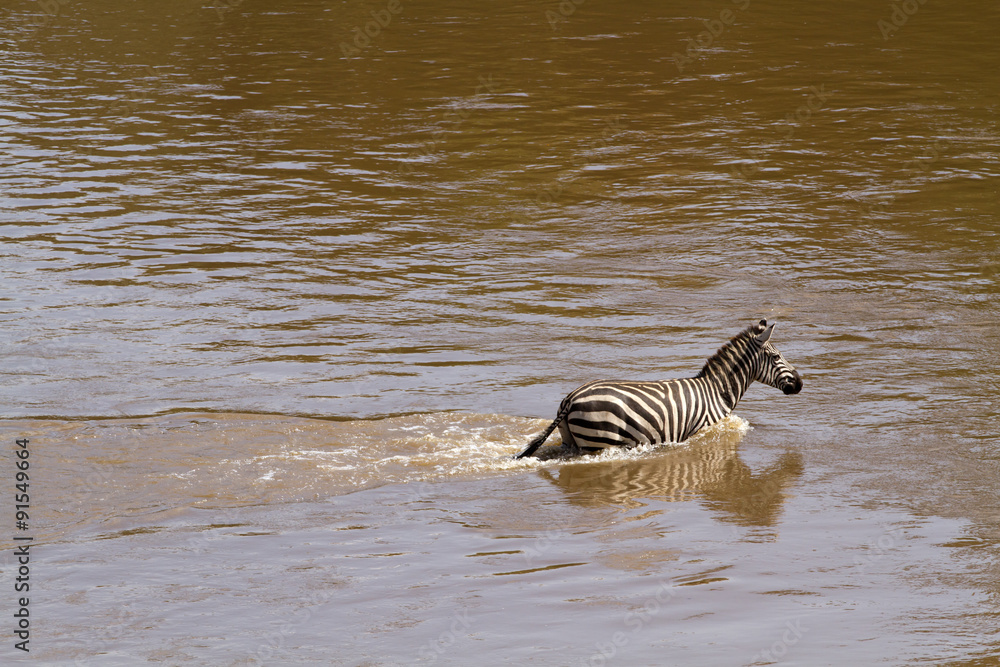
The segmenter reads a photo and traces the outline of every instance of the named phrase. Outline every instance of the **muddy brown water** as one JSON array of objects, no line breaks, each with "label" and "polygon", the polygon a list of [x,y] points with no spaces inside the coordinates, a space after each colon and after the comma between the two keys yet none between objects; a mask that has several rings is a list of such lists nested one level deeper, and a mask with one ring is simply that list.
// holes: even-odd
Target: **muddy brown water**
[{"label": "muddy brown water", "polygon": [[[1000,665],[998,360],[1000,16],[994,2],[760,3],[752,0],[682,3],[454,3],[59,2],[3,8],[0,161],[0,404],[4,498],[14,498],[16,439],[30,440],[30,530],[18,532],[10,499],[0,513],[2,664],[385,665],[829,665]],[[584,381],[605,377],[656,379],[693,375],[724,340],[762,316],[778,322],[774,342],[805,379],[797,397],[755,384],[731,418],[684,445],[581,458],[509,459],[552,419],[561,397]],[[31,535],[30,654],[15,648],[15,536]]]}]

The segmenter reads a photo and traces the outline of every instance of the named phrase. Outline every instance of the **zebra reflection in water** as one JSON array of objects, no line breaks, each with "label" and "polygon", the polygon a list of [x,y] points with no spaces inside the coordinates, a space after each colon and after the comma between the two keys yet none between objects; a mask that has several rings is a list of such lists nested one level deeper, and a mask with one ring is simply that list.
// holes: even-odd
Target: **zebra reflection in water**
[{"label": "zebra reflection in water", "polygon": [[645,499],[680,501],[700,499],[709,508],[718,513],[721,520],[739,525],[774,526],[787,493],[803,472],[802,455],[795,451],[786,451],[773,464],[754,473],[740,458],[738,448],[741,435],[735,432],[725,432],[700,439],[688,446],[629,461],[610,461],[566,462],[555,475],[543,468],[538,473],[565,491],[571,503],[590,507],[612,505],[631,507],[641,506]]}]

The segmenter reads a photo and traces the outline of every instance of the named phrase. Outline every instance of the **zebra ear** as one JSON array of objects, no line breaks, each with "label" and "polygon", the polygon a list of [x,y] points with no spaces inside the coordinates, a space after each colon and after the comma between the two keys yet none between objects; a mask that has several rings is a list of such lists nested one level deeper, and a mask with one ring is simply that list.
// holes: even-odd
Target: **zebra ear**
[{"label": "zebra ear", "polygon": [[[767,326],[765,330],[756,337],[757,341],[762,344],[767,343],[772,333],[775,323],[770,324],[772,325]],[[761,324],[762,326],[766,324],[766,320],[761,320]]]}]

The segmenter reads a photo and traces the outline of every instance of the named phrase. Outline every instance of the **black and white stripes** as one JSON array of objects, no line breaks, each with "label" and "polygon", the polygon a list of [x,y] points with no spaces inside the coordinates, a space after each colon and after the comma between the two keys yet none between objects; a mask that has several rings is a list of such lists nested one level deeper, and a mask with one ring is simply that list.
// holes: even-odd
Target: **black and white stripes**
[{"label": "black and white stripes", "polygon": [[787,395],[801,391],[802,382],[798,373],[769,342],[774,327],[761,320],[733,338],[710,358],[697,377],[657,382],[613,381],[601,380],[583,385],[563,399],[556,420],[516,458],[531,456],[558,425],[564,446],[574,451],[596,451],[607,447],[682,442],[701,429],[717,422],[729,415],[754,380],[780,389]]}]

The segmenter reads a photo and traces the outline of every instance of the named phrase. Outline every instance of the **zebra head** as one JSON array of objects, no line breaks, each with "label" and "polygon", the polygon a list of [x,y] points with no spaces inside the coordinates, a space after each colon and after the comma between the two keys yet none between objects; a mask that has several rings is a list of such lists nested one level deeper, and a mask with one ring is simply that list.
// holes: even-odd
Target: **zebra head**
[{"label": "zebra head", "polygon": [[766,321],[762,319],[757,326],[758,335],[754,338],[760,346],[756,368],[756,374],[753,379],[760,382],[781,390],[787,395],[796,394],[802,390],[802,381],[799,374],[792,365],[788,363],[770,341],[775,323],[768,325]]}]

